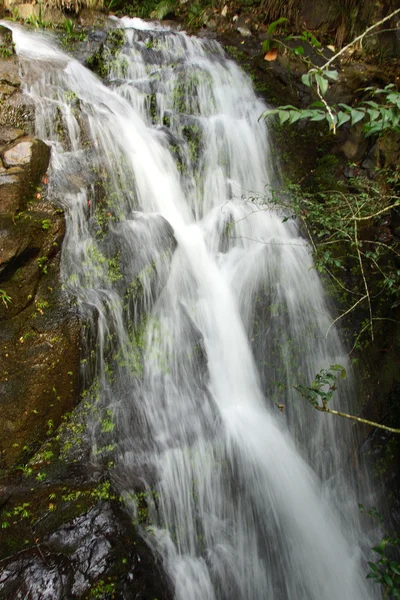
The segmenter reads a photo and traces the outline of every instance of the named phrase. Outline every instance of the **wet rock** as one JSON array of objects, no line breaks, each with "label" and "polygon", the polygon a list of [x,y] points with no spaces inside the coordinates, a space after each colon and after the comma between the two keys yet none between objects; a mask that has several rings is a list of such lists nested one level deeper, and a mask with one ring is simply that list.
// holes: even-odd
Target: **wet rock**
[{"label": "wet rock", "polygon": [[25,134],[24,130],[11,127],[7,127],[3,126],[4,127],[0,127],[0,147],[10,144]]},{"label": "wet rock", "polygon": [[26,134],[30,135],[34,135],[34,107],[32,101],[26,96],[16,91],[11,95],[3,105],[0,114],[0,126],[5,126],[19,129],[23,129]]},{"label": "wet rock", "polygon": [[50,148],[42,141],[27,137],[23,137],[7,147],[1,154],[2,161],[7,170],[0,171],[0,214],[5,214],[14,213],[25,209],[30,197],[38,185],[42,176],[46,171],[49,163],[50,155]]},{"label": "wet rock", "polygon": [[0,214],[14,214],[19,209],[21,198],[20,190],[21,186],[20,175],[22,174],[18,171],[17,173],[13,172],[8,172],[4,170],[0,170]]},{"label": "wet rock", "polygon": [[98,28],[104,26],[107,19],[107,17],[105,14],[98,11],[89,9],[84,7],[79,14],[78,21],[81,26],[90,28],[94,27]]},{"label": "wet rock", "polygon": [[0,431],[0,469],[8,469],[32,452],[45,439],[49,421],[57,426],[63,413],[73,407],[78,400],[80,347],[80,323],[62,292],[59,275],[60,249],[65,230],[64,217],[46,199],[46,186],[41,180],[47,169],[50,157],[50,148],[42,141],[23,135],[33,124],[34,108],[19,91],[18,65],[15,59],[0,61],[0,79],[13,90],[3,104],[0,116],[0,285],[1,292],[0,305],[0,409],[2,416]]},{"label": "wet rock", "polygon": [[19,63],[17,57],[13,57],[5,60],[0,60],[0,84],[8,84],[16,88],[21,85],[21,80],[19,74]]},{"label": "wet rock", "polygon": [[50,147],[40,140],[30,138],[26,137],[18,140],[4,151],[2,155],[3,163],[6,168],[20,166],[29,166],[30,171],[29,175],[35,178],[36,181],[47,169],[50,157]]},{"label": "wet rock", "polygon": [[[86,512],[48,532],[54,518],[45,519],[35,530],[37,542],[24,551],[3,561],[3,570],[0,576],[0,599],[29,598],[33,600],[64,600],[70,598],[107,597],[143,600],[167,600],[170,596],[166,584],[149,550],[139,537],[126,516],[116,502],[106,502],[102,501]],[[71,496],[77,496],[76,492],[72,492]]]},{"label": "wet rock", "polygon": [[79,384],[80,336],[80,323],[62,292],[59,277],[59,254],[64,233],[64,220],[62,214],[46,212],[28,211],[15,221],[11,218],[0,220],[2,227],[0,243],[4,258],[0,274],[0,286],[11,300],[0,305],[0,346],[0,408],[3,419],[0,429],[0,467],[9,468],[18,461],[27,448],[32,449],[45,439],[49,421],[57,425],[65,411],[70,409],[77,403]]},{"label": "wet rock", "polygon": [[33,156],[33,149],[35,144],[34,140],[25,139],[20,141],[9,149],[4,152],[2,157],[3,159],[3,163],[6,168],[17,166],[21,166],[28,165],[32,162]]}]

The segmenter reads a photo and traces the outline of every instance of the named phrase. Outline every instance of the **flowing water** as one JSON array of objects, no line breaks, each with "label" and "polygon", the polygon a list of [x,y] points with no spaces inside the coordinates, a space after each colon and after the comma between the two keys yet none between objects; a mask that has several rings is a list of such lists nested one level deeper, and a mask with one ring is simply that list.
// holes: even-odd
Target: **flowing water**
[{"label": "flowing water", "polygon": [[[295,383],[311,381],[320,369],[336,363],[346,366],[346,356],[334,327],[328,331],[332,319],[306,243],[294,223],[266,204],[276,183],[270,168],[272,148],[265,123],[257,121],[265,106],[254,94],[250,81],[215,42],[201,40],[135,19],[114,22],[123,32],[122,48],[113,61],[105,84],[75,60],[64,54],[51,39],[11,26],[22,63],[25,90],[36,104],[36,134],[52,146],[49,194],[66,209],[67,228],[62,267],[65,286],[92,327],[92,342],[85,360],[95,378],[96,403],[90,418],[94,459],[101,460],[110,452],[116,464],[114,478],[145,539],[162,561],[176,600],[363,600],[374,597],[362,563],[365,541],[357,517],[356,481],[348,467],[352,433],[348,425],[314,410],[292,390]],[[334,399],[342,409],[351,409],[350,386]]]}]

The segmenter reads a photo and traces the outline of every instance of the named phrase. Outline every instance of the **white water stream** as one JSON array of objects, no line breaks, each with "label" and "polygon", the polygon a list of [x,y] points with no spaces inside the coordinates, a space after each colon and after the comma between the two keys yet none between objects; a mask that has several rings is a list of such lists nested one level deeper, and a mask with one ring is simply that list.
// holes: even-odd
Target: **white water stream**
[{"label": "white water stream", "polygon": [[[66,208],[67,233],[63,249],[63,275],[67,289],[76,297],[82,313],[97,321],[93,364],[98,381],[98,414],[108,413],[112,426],[93,422],[94,453],[101,453],[106,432],[115,446],[116,480],[134,517],[140,513],[140,502],[147,498],[150,525],[142,522],[142,533],[163,562],[176,600],[365,600],[374,596],[372,584],[366,581],[362,553],[366,542],[358,524],[356,485],[345,449],[351,447],[350,427],[315,411],[293,392],[292,384],[310,381],[320,369],[335,363],[346,365],[346,357],[334,328],[325,336],[332,319],[306,245],[293,222],[283,222],[282,215],[243,198],[268,193],[271,182],[268,133],[265,124],[257,121],[265,106],[256,98],[249,80],[215,42],[203,41],[134,19],[115,22],[126,31],[124,45],[110,72],[107,86],[83,66],[60,51],[50,39],[10,25],[23,66],[25,89],[36,104],[36,135],[53,146],[49,192]],[[350,390],[334,400],[344,410],[349,408]],[[138,480],[146,494],[135,495]],[[273,400],[286,406],[281,414]]]}]

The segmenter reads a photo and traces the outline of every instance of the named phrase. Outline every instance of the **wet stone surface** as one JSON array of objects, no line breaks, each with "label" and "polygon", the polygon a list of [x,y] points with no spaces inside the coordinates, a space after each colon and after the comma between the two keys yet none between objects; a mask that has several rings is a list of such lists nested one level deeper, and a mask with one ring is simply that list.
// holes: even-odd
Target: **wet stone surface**
[{"label": "wet stone surface", "polygon": [[117,598],[145,600],[167,600],[166,584],[153,560],[147,547],[136,535],[126,516],[116,502],[99,502],[85,513],[64,524],[54,531],[42,536],[36,544],[31,543],[29,549],[18,553],[13,558],[1,560],[0,583],[0,599],[59,600],[87,598]]}]

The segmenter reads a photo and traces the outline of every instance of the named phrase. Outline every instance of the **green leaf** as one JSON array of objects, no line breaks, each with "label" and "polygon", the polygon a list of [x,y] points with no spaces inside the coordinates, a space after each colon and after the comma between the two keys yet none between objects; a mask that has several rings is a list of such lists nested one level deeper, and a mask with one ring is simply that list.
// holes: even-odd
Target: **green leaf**
[{"label": "green leaf", "polygon": [[315,48],[320,48],[321,46],[321,44],[317,39],[312,33],[307,31],[302,33],[306,35],[306,37],[307,41]]},{"label": "green leaf", "polygon": [[367,563],[371,570],[375,572],[376,573],[380,573],[380,571],[378,567],[375,563],[371,562],[369,562]]},{"label": "green leaf", "polygon": [[270,24],[267,30],[267,35],[270,37],[272,37],[274,33],[278,26],[285,22],[288,22],[288,19],[283,17],[280,18]]},{"label": "green leaf", "polygon": [[393,561],[391,562],[390,563],[390,567],[393,572],[398,575],[400,575],[400,564]]},{"label": "green leaf", "polygon": [[354,125],[358,122],[362,120],[365,116],[365,112],[360,110],[355,109],[351,109],[351,112],[352,126]]},{"label": "green leaf", "polygon": [[400,94],[396,92],[393,93],[389,94],[388,93],[386,100],[394,104],[400,108]]},{"label": "green leaf", "polygon": [[260,115],[260,116],[258,120],[265,119],[270,116],[278,113],[278,110],[276,109],[269,109],[265,111]]},{"label": "green leaf", "polygon": [[384,537],[378,545],[372,548],[373,551],[383,556],[384,554],[385,549],[390,542],[390,538],[386,537]]},{"label": "green leaf", "polygon": [[368,137],[374,134],[379,133],[382,131],[383,127],[383,123],[381,122],[378,123],[371,127],[368,126],[366,130],[365,137]]},{"label": "green leaf", "polygon": [[385,573],[384,575],[383,573],[383,579],[387,586],[388,585],[391,589],[393,586],[393,581],[389,575]]},{"label": "green leaf", "polygon": [[270,46],[271,40],[267,39],[263,41],[262,46],[263,52],[267,53],[270,49]]},{"label": "green leaf", "polygon": [[327,113],[320,111],[314,111],[314,116],[309,120],[314,122],[318,121],[321,121],[327,118]]},{"label": "green leaf", "polygon": [[381,114],[379,110],[372,109],[368,109],[367,112],[370,118],[370,122],[374,121],[380,117],[380,113]]},{"label": "green leaf", "polygon": [[350,115],[342,111],[340,111],[337,116],[338,118],[337,123],[337,127],[339,127],[350,120]]},{"label": "green leaf", "polygon": [[364,104],[365,104],[372,107],[373,108],[379,108],[379,106],[376,102],[370,101],[365,101]]},{"label": "green leaf", "polygon": [[294,123],[297,121],[301,118],[301,113],[304,111],[290,111],[289,125],[290,124]]},{"label": "green leaf", "polygon": [[304,55],[304,48],[303,46],[299,46],[294,49],[294,53],[297,55],[301,55],[300,56]]},{"label": "green leaf", "polygon": [[282,124],[286,122],[289,118],[290,117],[290,113],[289,111],[279,110],[279,114],[280,124]]},{"label": "green leaf", "polygon": [[333,71],[325,71],[323,72],[326,77],[332,81],[337,81],[338,79],[338,72],[335,70],[331,70]]},{"label": "green leaf", "polygon": [[322,96],[324,96],[328,89],[329,84],[327,79],[326,79],[320,74],[316,74],[315,77],[317,83],[320,89]]},{"label": "green leaf", "polygon": [[307,118],[311,118],[315,114],[315,110],[309,109],[305,109],[298,112],[300,112],[300,118],[302,119]]},{"label": "green leaf", "polygon": [[301,79],[302,83],[308,87],[311,87],[312,83],[312,75],[308,73],[303,75],[302,75]]}]

